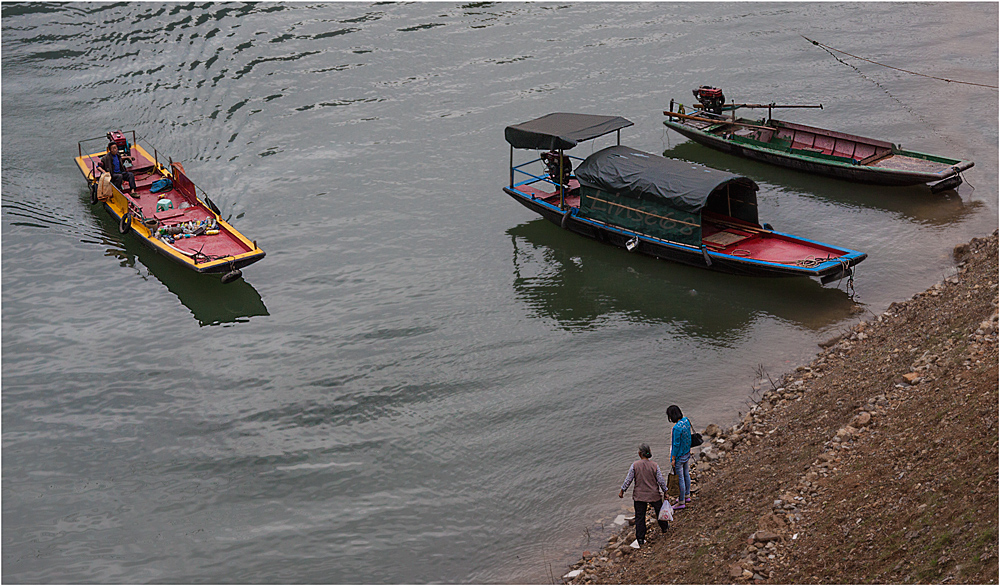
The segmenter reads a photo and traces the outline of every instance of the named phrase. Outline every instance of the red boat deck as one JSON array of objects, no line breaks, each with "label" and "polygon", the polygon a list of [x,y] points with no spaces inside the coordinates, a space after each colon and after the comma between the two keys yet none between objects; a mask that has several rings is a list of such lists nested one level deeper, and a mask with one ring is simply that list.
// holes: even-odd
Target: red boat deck
[{"label": "red boat deck", "polygon": [[[199,222],[216,217],[201,204],[193,194],[190,198],[180,191],[176,186],[164,192],[153,193],[149,190],[154,182],[165,177],[157,169],[152,161],[143,156],[138,149],[132,147],[131,152],[134,162],[132,169],[135,177],[136,189],[134,193],[124,192],[127,197],[141,209],[144,218],[156,218],[159,222],[159,226],[167,228],[192,221]],[[218,234],[211,235],[205,234],[188,238],[178,238],[171,246],[187,255],[197,253],[211,258],[233,256],[245,253],[253,249],[220,225]],[[159,200],[169,200],[172,208],[164,211],[156,211]],[[129,189],[128,181],[123,181],[122,189]],[[100,171],[96,171],[95,176],[100,177]]]},{"label": "red boat deck", "polygon": [[705,217],[702,228],[702,242],[712,251],[739,257],[749,258],[762,261],[796,265],[804,265],[841,256],[844,252],[808,242],[754,229],[743,229],[726,224],[716,223]]}]

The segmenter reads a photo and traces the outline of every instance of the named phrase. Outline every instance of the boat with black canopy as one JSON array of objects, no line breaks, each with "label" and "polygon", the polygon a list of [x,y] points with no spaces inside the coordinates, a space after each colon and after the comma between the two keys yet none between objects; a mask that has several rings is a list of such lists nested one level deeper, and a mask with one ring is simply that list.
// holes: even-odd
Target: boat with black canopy
[{"label": "boat with black canopy", "polygon": [[[620,144],[620,130],[634,124],[623,117],[565,113],[555,113],[505,128],[505,137],[511,148],[509,185],[503,190],[521,204],[563,228],[633,252],[734,274],[774,277],[806,276],[819,278],[824,284],[843,278],[853,278],[854,266],[866,258],[867,254],[775,231],[757,220],[756,183],[749,178],[636,150]],[[565,153],[579,144],[615,132],[618,144],[600,150],[583,159]],[[514,149],[542,151],[536,158],[515,165]]]}]

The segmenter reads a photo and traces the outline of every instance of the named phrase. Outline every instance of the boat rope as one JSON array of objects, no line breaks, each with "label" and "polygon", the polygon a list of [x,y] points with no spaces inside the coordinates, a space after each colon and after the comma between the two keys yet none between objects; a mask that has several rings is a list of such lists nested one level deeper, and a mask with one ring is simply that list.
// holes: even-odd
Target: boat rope
[{"label": "boat rope", "polygon": [[[846,288],[850,299],[854,300],[856,293],[854,286],[854,271],[851,270],[849,262],[845,259],[839,259],[842,266],[842,275],[846,274],[848,277],[847,287]],[[838,288],[843,279],[843,276],[840,282],[838,282]]]},{"label": "boat rope", "polygon": [[766,260],[766,262],[789,265],[793,265],[805,268],[814,268],[826,262],[833,260],[843,261],[835,257],[818,258],[811,255],[805,258],[792,261],[771,260],[761,259],[759,260]]},{"label": "boat rope", "polygon": [[823,44],[802,35],[799,35],[813,44],[829,51],[833,51],[873,64],[910,74],[951,83],[955,83],[989,88],[994,89],[1000,89],[999,86],[980,83],[963,81],[939,77],[911,71],[881,63],[840,50]]},{"label": "boat rope", "polygon": [[826,51],[837,61],[855,70],[859,76],[869,81],[881,89],[888,97],[899,105],[904,110],[911,114],[920,121],[923,125],[931,130],[939,137],[954,147],[959,147],[960,145],[950,138],[944,135],[936,129],[934,125],[911,107],[892,94],[886,87],[876,80],[865,74],[861,69],[854,65],[843,60],[834,53],[836,50],[814,41],[803,35],[799,35],[808,41],[822,48]]},{"label": "boat rope", "polygon": [[[963,181],[964,182],[969,185],[972,190],[973,194],[976,188],[966,179],[962,171],[958,173],[959,176]],[[972,193],[971,195],[970,193],[970,199],[971,197]]]}]

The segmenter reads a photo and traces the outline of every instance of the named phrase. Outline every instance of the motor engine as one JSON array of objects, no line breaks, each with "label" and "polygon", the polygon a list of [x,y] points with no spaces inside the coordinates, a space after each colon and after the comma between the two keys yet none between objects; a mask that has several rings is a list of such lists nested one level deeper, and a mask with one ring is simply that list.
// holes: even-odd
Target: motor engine
[{"label": "motor engine", "polygon": [[113,143],[117,145],[120,153],[129,154],[129,144],[124,134],[119,130],[117,131],[111,131],[106,134],[109,144]]},{"label": "motor engine", "polygon": [[721,115],[725,99],[722,89],[710,86],[704,85],[693,91],[694,96],[701,104],[703,109],[710,112]]}]

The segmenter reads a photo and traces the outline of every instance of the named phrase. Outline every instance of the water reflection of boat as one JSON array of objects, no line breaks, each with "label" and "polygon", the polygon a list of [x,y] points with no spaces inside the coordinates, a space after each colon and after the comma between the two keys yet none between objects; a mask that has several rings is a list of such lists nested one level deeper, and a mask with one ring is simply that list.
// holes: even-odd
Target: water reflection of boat
[{"label": "water reflection of boat", "polygon": [[934,194],[924,185],[887,188],[856,183],[850,184],[836,179],[818,176],[742,158],[708,148],[692,141],[686,140],[662,152],[665,157],[700,161],[711,167],[746,176],[760,183],[766,183],[778,190],[790,191],[807,198],[816,198],[833,204],[886,211],[897,214],[917,223],[935,225],[955,224],[967,218],[982,207],[983,202],[975,200],[966,202],[953,190]]},{"label": "water reflection of boat", "polygon": [[779,280],[741,277],[709,272],[679,264],[663,263],[643,256],[629,256],[629,263],[622,263],[621,255],[614,249],[589,240],[582,241],[566,231],[553,230],[544,220],[534,220],[509,229],[513,250],[514,288],[517,296],[540,315],[551,318],[567,329],[591,329],[613,320],[675,324],[690,335],[721,341],[742,330],[763,313],[811,330],[820,330],[859,312],[860,308],[842,289],[825,287],[810,279]]},{"label": "water reflection of boat", "polygon": [[[189,309],[201,326],[247,321],[251,317],[269,315],[260,294],[243,278],[225,284],[217,276],[196,273],[169,260],[133,239],[121,237],[117,233],[114,220],[106,214],[96,214],[105,232],[112,238],[119,238],[125,252],[124,263],[131,264],[128,257],[132,256],[148,269],[150,274],[164,285]],[[122,250],[118,248],[108,249],[107,255],[122,258]]]}]

